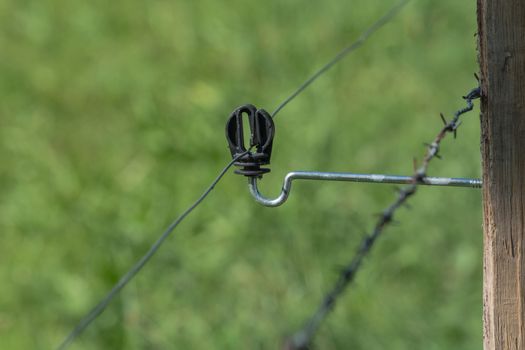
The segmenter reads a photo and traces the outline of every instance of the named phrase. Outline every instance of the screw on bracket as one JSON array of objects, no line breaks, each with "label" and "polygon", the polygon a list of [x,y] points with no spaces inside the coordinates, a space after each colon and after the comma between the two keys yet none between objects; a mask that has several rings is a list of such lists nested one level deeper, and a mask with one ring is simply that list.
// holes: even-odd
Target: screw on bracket
[{"label": "screw on bracket", "polygon": [[[232,113],[226,124],[226,134],[232,158],[235,158],[244,153],[248,152],[233,164],[241,168],[235,171],[235,173],[249,177],[255,177],[260,178],[264,174],[271,171],[267,168],[261,168],[262,165],[268,165],[270,161],[275,128],[273,121],[269,113],[262,109],[258,109],[250,103],[239,107]],[[250,144],[248,150],[244,144],[243,115],[247,115],[250,129]]]}]

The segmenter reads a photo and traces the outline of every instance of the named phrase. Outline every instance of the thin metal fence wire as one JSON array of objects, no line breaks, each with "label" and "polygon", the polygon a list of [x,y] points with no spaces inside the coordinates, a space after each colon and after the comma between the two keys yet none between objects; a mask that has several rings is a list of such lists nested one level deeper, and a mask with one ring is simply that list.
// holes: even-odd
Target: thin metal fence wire
[{"label": "thin metal fence wire", "polygon": [[389,10],[362,33],[357,40],[342,50],[331,60],[317,71],[304,82],[289,96],[277,107],[271,115],[273,119],[283,108],[323,74],[340,61],[354,51],[364,45],[368,38],[393,19],[410,0],[403,0]]},{"label": "thin metal fence wire", "polygon": [[[151,247],[147,253],[138,261],[132,267],[126,274],[121,277],[117,283],[108,293],[77,325],[62,342],[57,349],[64,350],[103,312],[118,293],[135,277],[154,255],[176,227],[182,221],[204,200],[235,162],[250,151],[250,150],[236,157],[228,164],[223,169],[217,177],[198,199],[174,221]],[[330,61],[298,87],[295,91],[280,104],[272,114],[272,119],[289,103],[295,98],[318,78],[349,54],[362,46],[367,40],[374,33],[387,23],[391,21],[410,0],[402,0],[363,32],[356,41],[342,50]]]},{"label": "thin metal fence wire", "polygon": [[249,152],[249,150],[236,157],[224,167],[215,179],[196,201],[181,214],[177,219],[173,221],[159,238],[154,243],[143,257],[133,265],[129,271],[124,275],[120,279],[101,301],[84,317],[58,347],[59,350],[65,349],[93,322],[106,308],[114,298],[139,272],[154,255],[159,249],[164,242],[178,225],[207,197],[234,163]]},{"label": "thin metal fence wire", "polygon": [[337,301],[344,293],[355,277],[364,259],[370,252],[374,244],[387,226],[393,222],[394,215],[397,210],[406,203],[408,199],[416,193],[418,187],[423,181],[427,174],[428,167],[431,160],[440,157],[439,152],[441,142],[449,132],[456,136],[457,130],[461,123],[460,117],[473,109],[473,100],[480,98],[482,94],[479,87],[470,91],[468,95],[464,96],[467,106],[455,112],[454,117],[450,122],[447,122],[442,113],[441,116],[444,126],[439,132],[432,143],[426,145],[427,150],[420,166],[418,168],[414,159],[414,172],[411,184],[399,190],[396,200],[382,212],[371,233],[363,239],[356,253],[350,262],[341,272],[333,288],[324,297],[317,310],[313,315],[306,323],[304,327],[287,340],[285,347],[288,350],[306,350],[311,348],[312,342],[321,324],[335,307]]}]

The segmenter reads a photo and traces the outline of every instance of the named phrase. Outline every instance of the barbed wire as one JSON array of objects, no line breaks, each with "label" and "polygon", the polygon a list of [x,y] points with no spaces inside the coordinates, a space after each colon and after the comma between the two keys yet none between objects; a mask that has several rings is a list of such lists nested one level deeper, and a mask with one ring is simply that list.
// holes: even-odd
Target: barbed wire
[{"label": "barbed wire", "polygon": [[467,106],[455,112],[454,117],[451,121],[447,122],[442,113],[440,115],[444,125],[431,144],[426,144],[427,150],[420,166],[418,168],[414,159],[414,173],[412,177],[412,184],[400,189],[396,200],[382,212],[371,233],[366,236],[362,241],[356,253],[350,262],[342,271],[333,288],[326,294],[317,310],[313,315],[306,323],[304,327],[287,340],[285,347],[288,350],[306,350],[310,349],[313,339],[322,322],[334,308],[339,297],[343,295],[348,286],[352,283],[364,259],[370,252],[374,244],[387,226],[393,222],[394,214],[401,206],[405,205],[407,200],[416,193],[419,184],[423,183],[425,177],[426,177],[429,164],[433,158],[439,158],[440,145],[447,133],[451,133],[456,137],[458,127],[461,125],[460,117],[473,109],[473,100],[477,99],[481,97],[481,91],[479,87],[472,90],[463,98],[466,102]]},{"label": "barbed wire", "polygon": [[[217,177],[198,199],[175,220],[157,240],[143,257],[133,265],[131,269],[125,274],[120,279],[101,301],[86,315],[68,335],[59,346],[57,350],[64,350],[104,311],[113,299],[141,270],[153,256],[164,242],[178,225],[189,214],[204,200],[235,162],[250,152],[250,150],[237,156],[229,163],[222,170]],[[366,42],[369,37],[387,23],[391,21],[410,0],[403,0],[376,21],[361,34],[358,39],[338,53],[334,58],[311,76],[280,104],[272,114],[272,119],[289,103],[317,79],[345,57],[359,48]]]},{"label": "barbed wire", "polygon": [[102,313],[117,294],[126,286],[154,255],[177,226],[206,198],[236,161],[251,151],[249,150],[236,157],[223,168],[219,174],[198,199],[189,207],[176,219],[172,222],[164,232],[154,243],[143,257],[135,263],[127,273],[123,275],[110,291],[106,295],[78,324],[62,342],[57,349],[60,350],[66,349],[98,316]]}]

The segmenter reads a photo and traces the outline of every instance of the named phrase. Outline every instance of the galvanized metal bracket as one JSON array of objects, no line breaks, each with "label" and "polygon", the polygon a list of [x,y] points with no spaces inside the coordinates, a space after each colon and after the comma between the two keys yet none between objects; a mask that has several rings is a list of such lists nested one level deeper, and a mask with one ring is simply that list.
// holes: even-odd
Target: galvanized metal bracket
[{"label": "galvanized metal bracket", "polygon": [[[250,192],[257,202],[265,206],[274,207],[282,205],[289,198],[293,180],[336,181],[393,184],[413,184],[415,179],[411,176],[406,176],[375,174],[341,173],[329,172],[307,171],[297,171],[289,172],[285,177],[280,195],[273,199],[265,197],[260,193],[257,183],[265,173],[269,173],[271,169],[260,167],[270,163],[273,139],[275,134],[275,126],[271,117],[267,112],[252,105],[245,105],[236,109],[232,114],[226,125],[226,134],[231,154],[233,158],[247,152],[244,142],[243,127],[243,115],[247,115],[250,126],[250,148],[255,150],[249,152],[234,164],[240,167],[235,173],[248,177],[249,187]],[[424,177],[418,180],[418,184],[432,186],[446,186],[476,188],[481,188],[483,182],[479,179],[435,177]]]}]

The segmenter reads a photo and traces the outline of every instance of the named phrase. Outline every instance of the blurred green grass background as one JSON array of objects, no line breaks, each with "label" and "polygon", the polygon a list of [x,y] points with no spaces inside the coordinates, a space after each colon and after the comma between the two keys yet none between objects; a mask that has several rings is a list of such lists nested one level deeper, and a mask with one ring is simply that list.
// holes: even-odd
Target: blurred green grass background
[{"label": "blurred green grass background", "polygon": [[[240,1],[184,0],[124,1],[3,0],[0,4],[0,349],[53,349],[147,248],[172,219],[195,199],[229,159],[224,133],[224,122],[235,107],[248,102],[270,111],[314,71],[393,5],[394,1],[370,0],[309,2],[294,0]],[[231,174],[218,186],[207,201],[182,224],[145,269],[71,348],[76,349],[278,349],[284,337],[299,328],[328,290],[378,213],[395,198],[392,186],[310,182],[297,184],[289,201],[278,209],[265,209],[250,199],[244,178]],[[278,115],[271,174],[266,176],[261,187],[269,195],[277,194],[286,171],[311,170],[410,174],[413,157],[423,155],[422,143],[431,140],[441,126],[439,111],[449,115],[464,104],[460,97],[476,85],[475,1],[412,1],[404,11],[360,49],[319,80]],[[399,226],[389,228],[367,260],[353,286],[321,329],[315,342],[319,349],[480,349],[482,340],[481,316],[482,244],[479,190],[424,188],[411,201],[413,209],[398,212]],[[467,115],[457,140],[445,139],[442,160],[431,164],[431,176],[480,176],[478,111]]]}]

